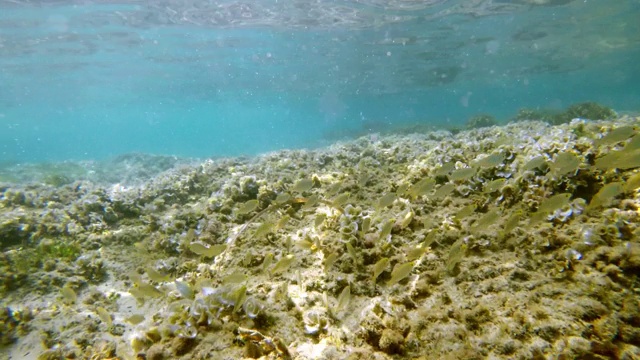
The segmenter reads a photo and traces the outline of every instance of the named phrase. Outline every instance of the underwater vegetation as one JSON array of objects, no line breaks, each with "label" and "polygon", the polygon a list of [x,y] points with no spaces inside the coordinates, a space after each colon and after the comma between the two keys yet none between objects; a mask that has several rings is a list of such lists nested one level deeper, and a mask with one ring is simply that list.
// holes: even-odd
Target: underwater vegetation
[{"label": "underwater vegetation", "polygon": [[602,120],[613,119],[618,116],[613,109],[604,105],[593,102],[585,102],[571,105],[566,110],[536,109],[529,109],[525,108],[518,110],[518,113],[510,121],[535,120],[541,120],[553,125],[557,125],[567,123],[576,118],[595,120]]},{"label": "underwater vegetation", "polygon": [[[27,342],[29,330],[42,332],[42,358],[64,356],[131,359],[250,358],[288,359],[357,358],[632,358],[640,356],[640,310],[637,298],[639,259],[640,118],[625,117],[609,121],[574,120],[554,126],[540,121],[520,121],[503,126],[481,127],[453,134],[446,132],[358,139],[315,151],[284,151],[249,159],[221,159],[165,172],[139,188],[106,188],[89,183],[61,185],[6,185],[0,191],[0,233],[10,240],[2,245],[3,306],[12,310],[19,301],[31,314],[22,331],[13,331],[6,342]],[[62,328],[50,325],[49,314],[69,320]],[[5,315],[6,328],[17,329],[18,324]],[[33,293],[50,302],[36,302]]]},{"label": "underwater vegetation", "polygon": [[508,122],[529,121],[542,121],[554,125],[565,124],[576,118],[592,120],[608,120],[615,119],[618,115],[611,107],[594,102],[584,102],[571,105],[565,109],[540,109],[520,108],[515,115],[508,119],[501,120],[490,114],[477,114],[470,117],[461,125],[453,125],[444,127],[436,125],[441,122],[427,119],[404,122],[396,122],[369,120],[363,121],[358,129],[346,130],[342,129],[334,132],[325,134],[325,138],[332,140],[350,138],[356,138],[372,134],[385,135],[407,135],[419,133],[424,134],[436,134],[438,130],[445,130],[455,135],[462,131],[498,125]]},{"label": "underwater vegetation", "polygon": [[468,119],[465,125],[465,129],[472,129],[493,126],[499,124],[494,116],[487,114],[479,114],[481,115],[476,115]]}]

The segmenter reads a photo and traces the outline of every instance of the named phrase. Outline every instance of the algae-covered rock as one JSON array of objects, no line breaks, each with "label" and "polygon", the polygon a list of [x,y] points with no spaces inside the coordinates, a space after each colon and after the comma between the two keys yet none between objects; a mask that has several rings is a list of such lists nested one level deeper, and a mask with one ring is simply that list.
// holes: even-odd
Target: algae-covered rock
[{"label": "algae-covered rock", "polygon": [[510,121],[514,122],[523,121],[528,121],[533,120],[542,121],[550,123],[553,121],[554,117],[558,115],[560,111],[556,110],[542,109],[538,109],[522,108],[517,111],[517,113]]},{"label": "algae-covered rock", "polygon": [[391,329],[383,329],[382,333],[378,344],[381,350],[388,354],[402,354],[404,347],[404,339],[403,335],[395,330]]},{"label": "algae-covered rock", "polygon": [[612,109],[604,105],[593,102],[585,102],[583,103],[573,104],[555,120],[554,124],[565,122],[568,122],[575,118],[579,118],[593,120],[606,120],[615,118],[618,114]]},{"label": "algae-covered rock", "polygon": [[[36,301],[44,307],[29,324],[41,334],[49,357],[70,354],[62,344],[77,344],[74,357],[101,358],[99,343],[106,338],[117,344],[117,357],[178,358],[281,358],[298,357],[357,358],[555,358],[631,356],[640,341],[636,274],[640,264],[637,238],[640,233],[639,177],[636,167],[606,165],[609,154],[623,148],[635,156],[639,118],[610,121],[581,120],[554,126],[536,120],[444,134],[437,133],[365,138],[311,151],[283,151],[248,159],[214,160],[161,175],[135,188],[74,183],[56,189],[44,184],[3,189],[11,198],[0,201],[1,232],[14,239],[0,256],[0,283],[7,306]],[[66,322],[52,327],[51,318]],[[26,340],[17,333],[17,343]]]},{"label": "algae-covered rock", "polygon": [[18,337],[26,334],[29,330],[28,323],[33,317],[31,311],[27,308],[19,310],[16,310],[9,307],[2,307],[0,310],[0,347],[10,344],[16,341]]},{"label": "algae-covered rock", "polygon": [[494,116],[487,114],[479,114],[481,115],[476,115],[468,119],[465,125],[465,129],[474,129],[486,127],[490,127],[499,124]]},{"label": "algae-covered rock", "polygon": [[525,108],[519,109],[517,113],[511,120],[515,122],[529,120],[537,120],[546,122],[553,125],[558,125],[568,123],[577,118],[593,120],[603,120],[612,119],[617,116],[616,112],[612,109],[606,106],[593,102],[585,102],[571,105],[566,110],[546,109],[535,109]]}]

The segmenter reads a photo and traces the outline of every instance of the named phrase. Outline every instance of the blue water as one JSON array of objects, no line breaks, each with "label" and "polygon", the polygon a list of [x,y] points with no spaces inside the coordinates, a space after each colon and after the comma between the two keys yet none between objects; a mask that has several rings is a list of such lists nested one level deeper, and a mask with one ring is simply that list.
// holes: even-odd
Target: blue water
[{"label": "blue water", "polygon": [[505,121],[521,107],[561,108],[580,101],[597,101],[620,111],[640,110],[640,0],[579,0],[379,1],[262,1],[239,3],[232,1],[40,1],[0,0],[0,163],[103,159],[132,152],[198,157],[249,155],[281,149],[323,146],[340,138],[407,124],[431,124],[440,127],[463,124],[470,116],[487,112]]}]

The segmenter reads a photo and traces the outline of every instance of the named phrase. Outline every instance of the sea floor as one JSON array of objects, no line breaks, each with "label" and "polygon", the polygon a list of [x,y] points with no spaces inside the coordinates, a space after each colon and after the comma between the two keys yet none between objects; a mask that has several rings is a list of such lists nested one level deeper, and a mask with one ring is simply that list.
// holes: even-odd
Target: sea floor
[{"label": "sea floor", "polygon": [[577,120],[558,126],[532,121],[452,133],[444,131],[402,136],[369,136],[315,150],[280,151],[256,157],[185,162],[169,158],[140,158],[112,171],[89,170],[86,164],[73,167],[79,179],[59,172],[19,186],[5,176],[0,189],[0,359],[11,359],[465,359],[640,359],[640,196],[640,118],[626,117],[611,121]]}]

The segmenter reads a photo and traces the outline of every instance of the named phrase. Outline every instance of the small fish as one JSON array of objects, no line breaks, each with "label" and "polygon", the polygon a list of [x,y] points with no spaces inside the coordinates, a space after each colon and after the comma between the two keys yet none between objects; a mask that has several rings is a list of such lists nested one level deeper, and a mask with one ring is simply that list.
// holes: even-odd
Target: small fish
[{"label": "small fish", "polygon": [[388,219],[382,226],[379,235],[378,239],[381,240],[386,240],[389,235],[390,235],[395,221],[392,219]]},{"label": "small fish", "polygon": [[348,193],[344,193],[337,196],[333,199],[332,204],[335,207],[340,207],[348,202],[350,197],[350,194],[347,192]]},{"label": "small fish", "polygon": [[313,186],[313,180],[309,179],[301,179],[296,182],[291,189],[293,192],[302,193],[310,190]]},{"label": "small fish", "polygon": [[410,261],[418,259],[421,257],[431,248],[423,242],[415,246],[410,247],[406,254],[408,260]]},{"label": "small fish", "polygon": [[138,314],[133,314],[125,319],[125,321],[133,325],[136,325],[144,321],[145,319],[144,315]]},{"label": "small fish", "polygon": [[631,151],[640,149],[640,134],[637,134],[631,138],[628,143],[624,146],[623,151],[627,152],[631,152]]},{"label": "small fish", "polygon": [[609,204],[614,198],[624,192],[624,187],[623,183],[619,182],[614,182],[606,185],[601,188],[593,197],[587,207],[587,210],[592,210],[601,206],[605,206]]},{"label": "small fish", "polygon": [[187,282],[181,281],[176,280],[175,283],[176,288],[181,295],[182,296],[187,299],[193,300],[195,298],[195,294],[193,290],[189,284]]},{"label": "small fish", "polygon": [[147,283],[141,282],[135,287],[128,290],[134,297],[139,298],[143,298],[147,297],[156,298],[165,294],[159,290],[155,287]]},{"label": "small fish", "polygon": [[284,228],[287,225],[291,218],[290,216],[285,214],[281,219],[279,219],[275,226],[276,231],[277,230],[280,230]]},{"label": "small fish", "polygon": [[382,209],[392,205],[396,198],[396,194],[392,192],[390,192],[385,194],[379,199],[377,203],[377,207],[378,209]]},{"label": "small fish", "polygon": [[226,249],[226,245],[224,244],[213,245],[209,247],[202,243],[193,242],[189,245],[189,249],[194,253],[206,257],[214,257],[219,255]]},{"label": "small fish", "polygon": [[492,209],[482,216],[472,225],[471,230],[474,232],[481,231],[486,229],[495,223],[500,217],[500,213],[498,209]]},{"label": "small fish", "polygon": [[382,258],[377,262],[376,263],[373,268],[373,272],[372,281],[375,283],[376,280],[381,273],[385,271],[389,264],[390,260],[390,259],[386,258]]},{"label": "small fish", "polygon": [[445,197],[454,191],[456,187],[455,184],[449,183],[443,185],[437,189],[433,196],[434,199],[440,199]]},{"label": "small fish", "polygon": [[401,229],[403,229],[410,225],[413,220],[415,213],[409,208],[399,217],[401,218],[397,220],[395,224],[397,226]]},{"label": "small fish", "polygon": [[443,164],[440,168],[436,169],[434,175],[437,176],[443,176],[447,175],[452,171],[455,169],[455,163],[453,162],[450,162]]},{"label": "small fish", "polygon": [[489,182],[485,185],[484,189],[484,193],[491,193],[500,190],[504,184],[506,180],[507,179],[501,178]]},{"label": "small fish", "polygon": [[371,179],[371,175],[367,173],[362,173],[358,178],[358,185],[361,187],[365,187],[370,179]]},{"label": "small fish", "polygon": [[562,193],[553,196],[542,201],[538,208],[536,212],[531,215],[529,223],[530,225],[534,225],[541,221],[545,219],[546,216],[552,213],[558,209],[562,208],[569,203],[571,195],[570,193]]},{"label": "small fish", "polygon": [[562,193],[550,197],[541,202],[540,206],[538,208],[538,212],[543,212],[548,213],[553,212],[558,209],[564,207],[569,201],[571,197],[571,193]]},{"label": "small fish", "polygon": [[623,170],[625,170],[640,167],[640,149],[628,150],[626,148],[620,151],[609,153],[595,160],[595,168],[606,170],[605,169],[617,168]]},{"label": "small fish", "polygon": [[459,221],[465,218],[474,213],[476,209],[476,205],[475,204],[471,204],[464,207],[458,211],[455,215],[455,219]]},{"label": "small fish", "polygon": [[640,172],[637,172],[628,178],[625,183],[624,189],[626,192],[630,192],[634,191],[639,188],[640,188]]},{"label": "small fish", "polygon": [[317,214],[314,220],[314,227],[318,228],[321,224],[322,225],[327,217],[326,214],[322,213],[318,214]]},{"label": "small fish", "polygon": [[301,208],[306,210],[311,208],[317,204],[319,200],[319,196],[315,194],[310,196],[305,200],[307,200]]},{"label": "small fish", "polygon": [[353,246],[349,243],[347,241],[346,245],[348,254],[350,255],[355,262],[357,262],[358,259],[356,251]]},{"label": "small fish", "polygon": [[268,268],[269,268],[273,261],[274,257],[273,253],[268,253],[264,258],[262,265],[263,271],[265,271],[266,272]]},{"label": "small fish", "polygon": [[531,171],[535,169],[539,169],[545,165],[546,161],[544,157],[542,156],[538,156],[531,159],[523,166],[523,170],[526,171]]},{"label": "small fish", "polygon": [[253,235],[252,238],[261,238],[265,236],[272,231],[272,229],[274,225],[272,222],[266,221],[258,226]]},{"label": "small fish", "polygon": [[160,272],[151,267],[146,267],[145,270],[150,280],[157,282],[164,282],[169,281],[169,275],[160,273]]},{"label": "small fish", "polygon": [[103,323],[104,322],[110,328],[113,324],[111,314],[107,312],[107,310],[102,307],[96,307],[96,312]]},{"label": "small fish", "polygon": [[369,229],[370,231],[371,222],[371,218],[369,217],[365,217],[362,221],[361,229],[360,231],[360,235],[363,236],[368,233]]},{"label": "small fish", "polygon": [[622,126],[612,130],[601,138],[594,141],[594,145],[599,146],[603,145],[614,144],[626,140],[635,135],[635,130],[633,126]]},{"label": "small fish", "polygon": [[242,307],[247,297],[246,292],[246,286],[242,285],[238,289],[234,291],[234,301],[235,303],[233,312],[238,312]]},{"label": "small fish", "polygon": [[396,190],[396,196],[401,197],[406,196],[410,187],[409,184],[405,183],[403,183],[399,185]]},{"label": "small fish", "polygon": [[223,284],[234,284],[241,283],[247,280],[248,277],[242,271],[238,270],[224,277],[222,281]]},{"label": "small fish", "polygon": [[185,237],[185,241],[188,242],[194,241],[196,238],[196,234],[195,229],[191,228],[186,232]]},{"label": "small fish", "polygon": [[63,286],[60,291],[63,298],[63,302],[70,304],[73,304],[77,302],[77,296],[76,292],[72,289],[70,285],[66,284],[68,285]]},{"label": "small fish", "polygon": [[295,260],[295,258],[293,255],[289,254],[289,255],[284,256],[276,263],[271,271],[271,275],[273,275],[286,271]]},{"label": "small fish", "polygon": [[424,244],[425,246],[429,246],[434,242],[435,242],[438,232],[435,229],[430,231],[429,232],[425,238]]},{"label": "small fish", "polygon": [[576,155],[570,152],[561,152],[556,155],[554,162],[550,164],[551,172],[556,176],[561,176],[569,174],[573,174],[577,171],[579,166],[581,162],[580,158]]},{"label": "small fish", "polygon": [[342,310],[346,309],[351,299],[350,285],[347,285],[342,291],[338,298],[338,302],[335,311],[336,313],[341,311]]},{"label": "small fish", "polygon": [[237,210],[238,214],[247,214],[253,211],[257,208],[259,203],[258,200],[254,199],[253,200],[249,200],[242,204]]},{"label": "small fish", "polygon": [[502,231],[502,236],[506,236],[507,235],[518,225],[520,220],[521,220],[523,214],[522,210],[516,210],[506,221],[504,225],[504,227]]},{"label": "small fish", "polygon": [[409,187],[408,193],[412,198],[416,198],[427,194],[432,191],[436,183],[435,179],[426,178],[419,181],[415,184]]},{"label": "small fish", "polygon": [[505,158],[504,154],[500,153],[495,153],[478,160],[473,164],[482,168],[489,168],[497,166],[502,164]]},{"label": "small fish", "polygon": [[305,250],[312,250],[314,247],[315,243],[306,239],[302,239],[300,240],[299,240],[294,244],[298,247]]},{"label": "small fish", "polygon": [[412,270],[415,263],[412,261],[404,263],[400,264],[400,263],[396,264],[393,269],[391,275],[391,279],[387,282],[387,286],[391,286],[399,282],[408,276],[409,276]]},{"label": "small fish", "polygon": [[454,170],[449,176],[450,181],[462,181],[467,180],[474,176],[476,172],[475,168],[468,167],[470,168],[463,168]]},{"label": "small fish", "polygon": [[327,197],[331,197],[338,193],[341,190],[342,186],[342,182],[339,182],[332,184],[327,190],[325,194]]},{"label": "small fish", "polygon": [[133,272],[133,271],[128,274],[129,279],[135,284],[138,284],[142,282],[142,276],[136,272]]},{"label": "small fish", "polygon": [[453,244],[450,249],[446,265],[447,270],[449,273],[453,273],[456,267],[460,262],[463,258],[467,249],[467,245],[460,239]]},{"label": "small fish", "polygon": [[324,271],[327,272],[332,266],[339,257],[339,255],[335,252],[334,252],[330,254],[324,259]]},{"label": "small fish", "polygon": [[244,258],[243,256],[242,264],[246,267],[247,267],[251,264],[253,257],[252,253],[249,251],[248,250],[245,254]]},{"label": "small fish", "polygon": [[276,203],[279,204],[283,204],[290,200],[291,199],[291,195],[288,193],[285,192],[283,193],[278,194],[275,200]]}]

